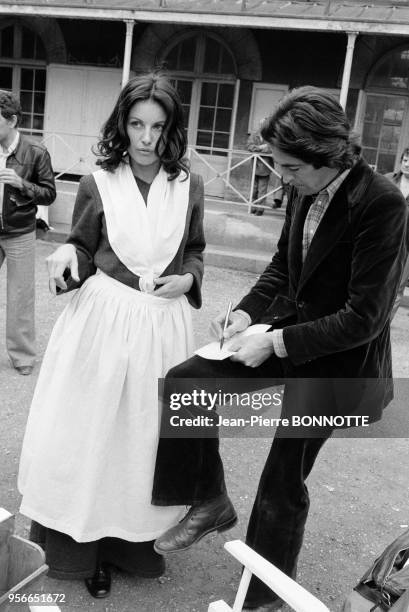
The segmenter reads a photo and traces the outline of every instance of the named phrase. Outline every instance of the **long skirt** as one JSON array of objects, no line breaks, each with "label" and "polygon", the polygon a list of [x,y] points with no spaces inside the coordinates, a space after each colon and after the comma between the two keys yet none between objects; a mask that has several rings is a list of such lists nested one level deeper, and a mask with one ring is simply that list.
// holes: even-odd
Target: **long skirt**
[{"label": "long skirt", "polygon": [[111,536],[134,542],[153,540],[177,522],[185,510],[182,506],[160,507],[150,505],[159,429],[158,378],[163,377],[169,368],[186,359],[193,352],[193,337],[190,307],[185,296],[171,300],[136,291],[99,271],[84,283],[60,316],[53,330],[44,358],[31,407],[22,449],[18,485],[23,497],[20,512],[42,525],[70,536],[77,542],[88,542]]}]

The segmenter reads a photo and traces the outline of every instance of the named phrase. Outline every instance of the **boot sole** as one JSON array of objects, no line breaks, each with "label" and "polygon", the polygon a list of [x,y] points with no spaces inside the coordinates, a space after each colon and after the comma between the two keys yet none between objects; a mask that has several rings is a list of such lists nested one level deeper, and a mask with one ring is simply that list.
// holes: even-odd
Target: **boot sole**
[{"label": "boot sole", "polygon": [[190,548],[197,543],[203,538],[210,533],[216,531],[220,533],[228,530],[234,526],[238,520],[237,514],[236,516],[221,524],[204,532],[197,538],[188,545],[182,548],[171,550],[164,550],[155,547],[157,546],[154,543],[154,551],[162,555],[166,554],[170,554],[179,552],[184,551]]}]

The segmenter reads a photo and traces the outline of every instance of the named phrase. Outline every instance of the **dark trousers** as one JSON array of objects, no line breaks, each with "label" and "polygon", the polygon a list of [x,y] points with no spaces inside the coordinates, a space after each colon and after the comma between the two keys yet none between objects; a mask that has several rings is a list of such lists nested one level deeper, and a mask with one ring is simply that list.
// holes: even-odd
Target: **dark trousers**
[{"label": "dark trousers", "polygon": [[[295,577],[298,556],[302,545],[304,529],[309,507],[309,498],[305,480],[310,472],[320,449],[327,438],[281,438],[276,435],[263,470],[249,523],[245,542],[288,575]],[[222,462],[220,457],[218,438],[161,438],[158,450],[154,481],[152,502],[157,505],[195,504],[212,499],[226,491]],[[178,379],[191,379],[192,386],[195,379],[210,379],[202,386],[211,387],[211,378],[216,380],[214,388],[218,388],[217,379],[224,379],[223,391],[233,391],[239,379],[241,392],[260,389],[260,379],[269,379],[270,387],[283,382],[282,360],[273,355],[257,368],[250,368],[230,360],[212,361],[194,357],[170,370],[165,381],[164,397],[165,407]],[[249,591],[250,597],[271,597],[271,592],[259,579],[252,578]]]},{"label": "dark trousers", "polygon": [[[257,202],[257,205],[262,205],[266,204],[266,196],[269,182],[270,178],[270,174],[264,175],[258,175],[256,174],[254,178],[254,183],[252,195],[252,202],[260,198],[260,201]],[[254,210],[258,210],[258,208],[254,207]]]}]

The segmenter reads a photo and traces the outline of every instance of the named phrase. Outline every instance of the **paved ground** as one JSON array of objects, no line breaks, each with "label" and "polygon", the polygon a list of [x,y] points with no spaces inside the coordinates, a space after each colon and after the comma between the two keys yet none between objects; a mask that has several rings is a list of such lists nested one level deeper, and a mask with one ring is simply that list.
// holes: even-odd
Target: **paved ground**
[{"label": "paved ground", "polygon": [[[409,447],[407,438],[332,439],[324,447],[309,480],[311,506],[304,547],[299,562],[299,581],[321,599],[332,611],[339,610],[343,599],[377,553],[409,525]],[[239,524],[224,536],[214,535],[204,539],[195,549],[169,558],[166,575],[158,580],[135,579],[115,574],[111,598],[98,602],[89,597],[81,582],[64,582],[46,579],[44,587],[47,592],[65,594],[66,600],[63,610],[69,612],[205,612],[210,601],[221,598],[231,603],[240,577],[240,567],[223,551],[223,542],[228,539],[243,538],[257,483],[270,443],[269,439],[224,439],[222,445],[228,487],[239,515]],[[20,500],[16,487],[19,452],[30,402],[38,370],[30,377],[22,377],[9,367],[4,348],[5,270],[0,271],[0,431],[0,505],[17,514]],[[204,307],[194,315],[198,346],[206,341],[207,322],[226,306],[227,295],[235,300],[254,283],[255,275],[219,268],[207,267],[204,288]],[[43,259],[55,248],[52,244],[39,242],[37,252],[37,309],[39,361],[43,352],[54,321],[70,296],[55,298],[48,293]],[[405,297],[405,306],[399,310],[392,327],[395,377],[409,377],[409,298]],[[392,430],[409,438],[408,417],[402,410],[391,413]],[[28,518],[17,515],[17,534],[27,535]]]}]

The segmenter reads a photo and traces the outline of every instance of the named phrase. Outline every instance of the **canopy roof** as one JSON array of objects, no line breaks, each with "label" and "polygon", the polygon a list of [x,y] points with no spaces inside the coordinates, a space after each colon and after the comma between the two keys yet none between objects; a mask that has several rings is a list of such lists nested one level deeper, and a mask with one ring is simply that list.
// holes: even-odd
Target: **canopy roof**
[{"label": "canopy roof", "polygon": [[31,14],[41,16],[113,20],[131,19],[141,22],[179,23],[188,25],[229,26],[326,31],[355,31],[364,33],[409,35],[409,0],[296,0],[0,0],[0,15]]}]

